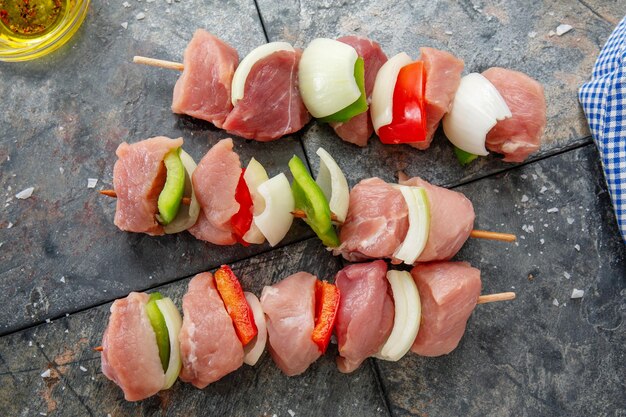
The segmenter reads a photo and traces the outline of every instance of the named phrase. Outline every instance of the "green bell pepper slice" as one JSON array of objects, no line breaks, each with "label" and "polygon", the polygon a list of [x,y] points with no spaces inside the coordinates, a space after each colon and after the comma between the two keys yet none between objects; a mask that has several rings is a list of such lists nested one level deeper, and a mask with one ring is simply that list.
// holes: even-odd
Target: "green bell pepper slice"
[{"label": "green bell pepper slice", "polygon": [[364,58],[358,57],[355,63],[354,76],[358,87],[361,93],[360,97],[354,102],[345,108],[331,115],[318,119],[320,122],[345,122],[358,115],[368,110],[367,98],[365,90],[364,65]]},{"label": "green bell pepper slice", "polygon": [[167,171],[166,181],[162,191],[159,195],[157,204],[159,213],[157,218],[162,225],[167,225],[175,219],[178,213],[183,196],[185,187],[185,169],[180,156],[180,152],[181,148],[176,148],[166,154],[164,161]]},{"label": "green bell pepper slice", "polygon": [[305,221],[322,241],[325,246],[333,248],[339,246],[339,240],[331,220],[331,210],[327,199],[322,190],[309,173],[306,167],[300,158],[294,155],[291,159],[288,164],[294,180],[292,186],[292,191],[294,198],[296,210],[303,210],[306,214]]},{"label": "green bell pepper slice", "polygon": [[467,165],[479,157],[479,156],[465,151],[455,146],[454,151],[455,155],[463,167]]},{"label": "green bell pepper slice", "polygon": [[151,293],[148,303],[146,305],[146,312],[156,336],[157,345],[159,350],[159,356],[164,372],[166,372],[168,367],[170,355],[170,342],[168,329],[163,315],[156,302],[158,300],[162,299],[163,297],[159,292]]}]

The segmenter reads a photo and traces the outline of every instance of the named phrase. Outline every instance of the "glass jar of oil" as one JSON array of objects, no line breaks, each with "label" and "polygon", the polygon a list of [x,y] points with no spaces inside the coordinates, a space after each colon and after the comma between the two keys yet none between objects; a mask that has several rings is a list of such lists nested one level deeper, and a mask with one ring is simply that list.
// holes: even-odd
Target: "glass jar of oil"
[{"label": "glass jar of oil", "polygon": [[85,18],[90,0],[0,0],[0,60],[7,61],[24,61],[34,59],[45,55],[65,44],[78,29]]}]

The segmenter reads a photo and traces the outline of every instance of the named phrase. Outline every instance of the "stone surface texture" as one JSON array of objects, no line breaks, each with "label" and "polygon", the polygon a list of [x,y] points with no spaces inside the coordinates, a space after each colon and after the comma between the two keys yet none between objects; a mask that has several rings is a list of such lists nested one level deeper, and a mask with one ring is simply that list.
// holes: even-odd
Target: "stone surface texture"
[{"label": "stone surface texture", "polygon": [[[85,24],[67,45],[44,59],[18,64],[0,63],[0,193],[0,400],[0,416],[193,416],[216,415],[257,416],[597,416],[626,417],[626,250],[617,228],[598,157],[576,97],[577,87],[587,79],[599,50],[626,9],[620,0],[550,1],[397,1],[349,0],[267,1],[93,0]],[[404,50],[415,58],[420,45],[449,50],[466,61],[466,73],[498,65],[526,72],[545,85],[548,105],[548,124],[541,151],[524,164],[505,164],[496,156],[485,157],[465,168],[458,165],[441,131],[425,153],[405,146],[384,146],[374,137],[366,149],[341,142],[328,126],[312,121],[301,132],[269,144],[233,138],[243,163],[255,156],[272,175],[288,171],[287,162],[294,153],[304,159],[315,174],[320,166],[315,150],[321,145],[334,156],[352,184],[374,175],[395,182],[399,170],[460,191],[472,199],[477,215],[475,228],[516,233],[516,244],[470,239],[455,257],[482,269],[483,294],[515,290],[516,301],[477,306],[458,349],[441,358],[425,358],[410,354],[396,363],[368,359],[355,374],[343,375],[335,369],[335,345],[304,374],[290,379],[279,372],[266,352],[256,367],[245,366],[202,391],[177,381],[172,389],[137,404],[124,401],[121,390],[101,373],[99,354],[91,349],[100,344],[112,301],[132,291],[159,290],[179,306],[191,275],[229,263],[246,289],[260,295],[262,288],[300,270],[330,281],[345,264],[327,251],[300,220],[279,246],[220,247],[196,241],[189,234],[155,237],[120,232],[113,224],[115,203],[96,192],[111,187],[115,148],[123,141],[133,142],[153,136],[185,137],[185,149],[197,160],[226,133],[206,123],[170,113],[172,89],[178,76],[174,71],[132,65],[133,54],[177,61],[196,28],[206,28],[234,46],[242,57],[261,43],[283,39],[303,48],[313,38],[356,34],[376,39],[390,56]],[[575,28],[561,37],[549,33],[563,22]],[[33,186],[33,195],[24,201],[14,194]],[[585,291],[582,299],[569,299],[574,288]],[[96,188],[87,188],[88,178],[98,178]]]}]

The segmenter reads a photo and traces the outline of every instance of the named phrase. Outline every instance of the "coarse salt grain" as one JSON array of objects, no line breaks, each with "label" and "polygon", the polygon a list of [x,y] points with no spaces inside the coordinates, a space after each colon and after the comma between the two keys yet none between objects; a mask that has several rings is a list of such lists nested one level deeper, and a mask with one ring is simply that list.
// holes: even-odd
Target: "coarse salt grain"
[{"label": "coarse salt grain", "polygon": [[580,290],[575,288],[573,290],[570,298],[572,299],[576,299],[581,298],[584,296],[584,290]]},{"label": "coarse salt grain", "polygon": [[445,31],[444,33],[447,35],[451,35],[454,33],[451,31]]},{"label": "coarse salt grain", "polygon": [[533,38],[535,38],[537,34],[537,32],[533,31],[532,31],[528,33],[528,37]]},{"label": "coarse salt grain", "polygon": [[525,195],[523,195],[521,199],[521,202],[525,202],[529,201],[529,197]]},{"label": "coarse salt grain", "polygon": [[87,372],[87,368],[85,368],[85,367],[81,365],[79,368],[82,372]]},{"label": "coarse salt grain", "polygon": [[495,47],[494,46],[493,51],[497,52],[501,52],[502,50],[503,49],[499,47]]},{"label": "coarse salt grain", "polygon": [[129,28],[128,27],[128,22],[124,22],[120,24],[122,25],[121,26],[125,29]]},{"label": "coarse salt grain", "polygon": [[543,245],[545,242],[546,241],[542,238],[541,240],[540,238],[540,243]]},{"label": "coarse salt grain", "polygon": [[555,213],[559,211],[559,209],[555,207],[547,209],[547,212],[550,213]]},{"label": "coarse salt grain", "polygon": [[129,8],[132,6],[127,2],[125,1],[123,4],[123,5],[125,8]]},{"label": "coarse salt grain", "polygon": [[558,307],[559,305],[559,303],[557,299],[555,298],[552,303],[553,305]]},{"label": "coarse salt grain", "polygon": [[66,281],[64,276],[63,275],[60,279],[60,282],[65,283]]},{"label": "coarse salt grain", "polygon": [[544,191],[547,191],[547,187],[543,186],[542,187],[540,190],[540,194],[541,192],[542,194],[546,192]]},{"label": "coarse salt grain", "polygon": [[146,17],[145,13],[141,12],[139,13],[135,16],[136,20],[142,20]]},{"label": "coarse salt grain", "polygon": [[567,219],[567,223],[571,225],[572,224],[574,223],[574,219],[569,217]]},{"label": "coarse salt grain", "polygon": [[288,409],[288,413],[289,413],[291,417],[294,417],[295,416],[295,412],[290,409]]},{"label": "coarse salt grain", "polygon": [[576,244],[575,243],[574,248],[578,251],[580,251],[580,245]]},{"label": "coarse salt grain", "polygon": [[48,369],[42,373],[41,376],[43,378],[49,378],[51,375],[51,371],[52,370]]},{"label": "coarse salt grain", "polygon": [[18,199],[27,199],[31,197],[33,193],[34,189],[34,187],[30,187],[21,191],[14,196]]},{"label": "coarse salt grain", "polygon": [[560,24],[556,29],[556,35],[561,36],[567,33],[573,29],[574,28],[570,25],[566,24]]},{"label": "coarse salt grain", "polygon": [[564,272],[563,274],[566,279],[570,279],[571,277],[571,276],[568,272]]},{"label": "coarse salt grain", "polygon": [[95,188],[96,184],[97,186],[98,179],[94,178],[88,178],[87,185],[88,188]]}]

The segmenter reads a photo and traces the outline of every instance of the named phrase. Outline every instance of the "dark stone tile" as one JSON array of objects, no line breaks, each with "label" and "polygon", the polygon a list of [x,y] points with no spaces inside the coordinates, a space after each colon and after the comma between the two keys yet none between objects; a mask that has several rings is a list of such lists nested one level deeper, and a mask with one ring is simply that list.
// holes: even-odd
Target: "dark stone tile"
[{"label": "dark stone tile", "polygon": [[[372,367],[364,366],[354,374],[344,375],[338,372],[334,363],[337,348],[332,345],[326,355],[321,358],[301,376],[290,378],[283,375],[275,366],[267,352],[256,367],[245,366],[203,390],[197,390],[190,385],[177,382],[172,389],[150,399],[136,403],[126,402],[120,389],[101,374],[99,355],[90,349],[99,344],[108,319],[110,305],[106,304],[77,314],[0,338],[0,407],[5,415],[36,415],[42,412],[52,415],[105,415],[109,413],[113,416],[140,415],[175,415],[196,416],[219,415],[256,416],[289,416],[289,409],[297,416],[342,415],[365,416],[388,416]],[[243,288],[259,295],[264,285],[268,285],[300,270],[311,272],[322,278],[331,278],[341,267],[340,259],[329,256],[316,238],[236,263],[231,267],[241,278]],[[185,279],[159,288],[163,294],[169,296],[180,306],[189,279]],[[44,379],[40,375],[50,366],[51,378]]]},{"label": "dark stone tile", "polygon": [[[592,145],[459,187],[473,202],[477,213],[476,228],[509,231],[518,234],[518,245],[470,239],[456,257],[482,269],[483,294],[514,290],[518,294],[515,301],[478,306],[469,321],[465,335],[458,348],[449,355],[437,358],[427,358],[409,354],[398,363],[378,362],[394,415],[467,416],[554,416],[575,415],[622,416],[626,407],[626,389],[620,381],[625,372],[626,332],[624,327],[626,283],[626,250],[618,231],[595,149]],[[574,288],[585,290],[583,299],[569,299]]]},{"label": "dark stone tile", "polygon": [[[259,5],[270,40],[285,40],[302,47],[316,37],[337,37],[349,34],[366,36],[378,41],[389,56],[404,50],[415,58],[420,46],[431,46],[450,51],[466,61],[466,73],[481,71],[493,66],[500,66],[525,72],[540,81],[545,87],[548,106],[548,123],[542,148],[534,158],[577,144],[589,142],[589,130],[577,100],[577,89],[589,76],[598,53],[614,26],[594,13],[582,2],[558,2],[535,0],[528,2],[456,2],[444,1],[422,2],[405,1],[387,2],[360,0],[339,2],[307,1],[276,2],[260,0]],[[375,137],[367,150],[342,142],[328,127],[312,124],[304,131],[303,140],[307,153],[316,165],[315,150],[322,145],[337,158],[340,165],[348,172],[352,183],[374,174],[389,180],[397,170],[404,170],[412,176],[419,175],[437,184],[452,185],[511,167],[496,156],[485,157],[466,168],[460,167],[441,131],[428,151],[423,152],[404,146],[381,145]],[[622,17],[623,11],[614,1],[614,5],[600,8],[614,20]],[[561,23],[569,24],[575,28],[561,37],[548,35]]]},{"label": "dark stone tile", "polygon": [[[0,226],[0,302],[4,307],[0,313],[0,334],[120,297],[134,289],[143,289],[269,249],[268,245],[245,248],[239,246],[219,247],[194,240],[188,233],[158,238],[121,232],[113,224],[115,202],[97,194],[96,190],[111,187],[115,150],[122,141],[133,142],[156,135],[185,138],[185,148],[198,162],[213,143],[228,135],[208,124],[172,114],[170,109],[173,86],[178,76],[175,72],[136,65],[131,62],[135,54],[180,61],[183,50],[196,28],[207,27],[237,48],[243,54],[265,40],[254,2],[241,0],[206,4],[202,7],[185,2],[131,2],[131,8],[95,1],[82,28],[68,46],[43,59],[25,63],[1,63],[0,93],[7,99],[0,113],[0,129],[3,133],[0,154],[0,188],[4,197]],[[274,175],[286,169],[288,159],[295,153],[303,156],[301,143],[292,137],[270,144],[248,143],[236,139],[236,146],[244,164],[254,155]],[[299,221],[285,243],[311,235]],[[13,195],[30,186],[36,187],[33,196],[26,200],[16,200]],[[87,189],[87,178],[99,178],[96,189]],[[134,16],[141,11],[146,19],[138,21]],[[128,21],[128,30],[119,25]]]}]

